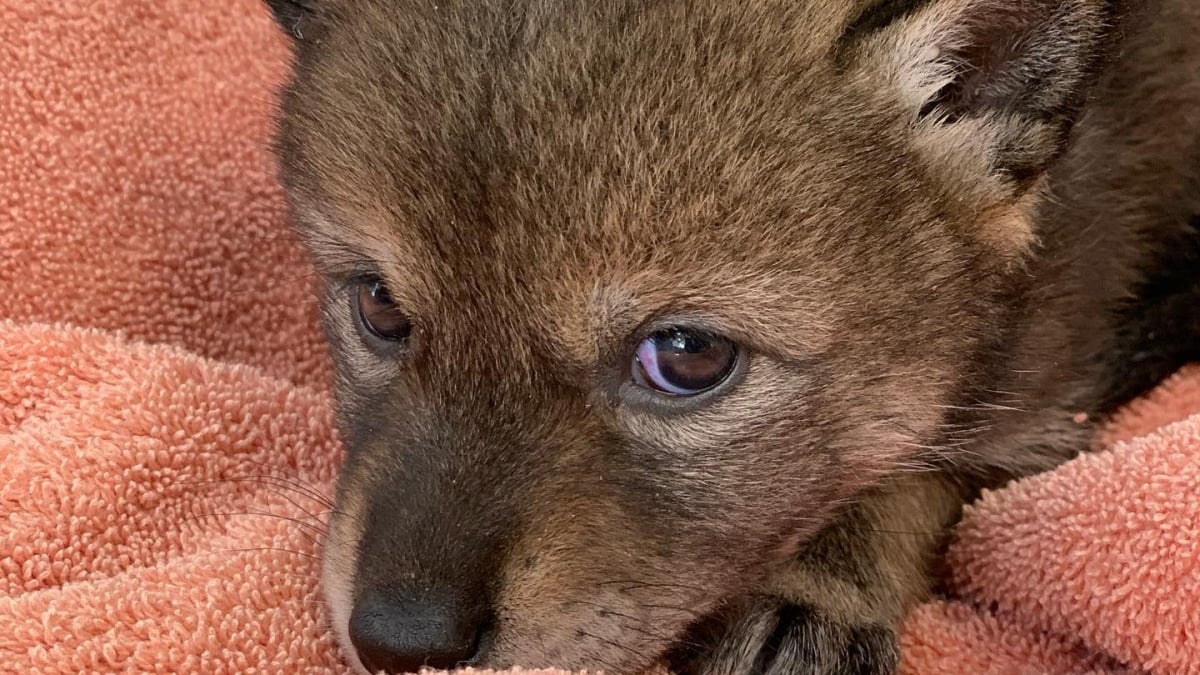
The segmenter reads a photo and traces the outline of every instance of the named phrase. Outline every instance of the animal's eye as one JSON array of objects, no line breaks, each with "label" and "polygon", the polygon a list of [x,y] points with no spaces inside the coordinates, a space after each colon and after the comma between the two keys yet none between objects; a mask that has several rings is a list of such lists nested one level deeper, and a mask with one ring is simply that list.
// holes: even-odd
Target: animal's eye
[{"label": "animal's eye", "polygon": [[357,282],[355,292],[355,304],[359,319],[364,327],[375,336],[388,341],[401,341],[407,339],[412,331],[412,325],[408,317],[398,308],[382,280],[377,277],[365,277]]},{"label": "animal's eye", "polygon": [[681,328],[672,328],[654,333],[638,346],[632,366],[633,379],[638,385],[674,396],[692,396],[713,389],[729,378],[737,362],[739,351],[738,346],[729,339],[701,331]]}]

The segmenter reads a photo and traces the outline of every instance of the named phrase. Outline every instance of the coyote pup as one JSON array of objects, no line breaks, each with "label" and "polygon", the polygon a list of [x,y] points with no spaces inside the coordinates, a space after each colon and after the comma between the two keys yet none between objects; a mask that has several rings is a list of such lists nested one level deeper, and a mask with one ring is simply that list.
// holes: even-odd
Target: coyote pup
[{"label": "coyote pup", "polygon": [[355,667],[400,673],[426,666],[554,666],[630,675],[664,658],[681,675],[892,673],[898,660],[896,631],[907,609],[932,591],[940,548],[963,503],[981,488],[1051,467],[1087,447],[1092,427],[1074,421],[1084,411],[1094,420],[1195,351],[1196,258],[1186,258],[1171,290],[1139,302],[1167,259],[1191,246],[1191,215],[1200,211],[1200,1],[1184,0],[279,0],[269,3],[296,46],[295,78],[285,90],[278,147],[293,217],[324,279],[323,306],[336,366],[340,426],[349,449],[325,555],[324,585],[335,630]]}]

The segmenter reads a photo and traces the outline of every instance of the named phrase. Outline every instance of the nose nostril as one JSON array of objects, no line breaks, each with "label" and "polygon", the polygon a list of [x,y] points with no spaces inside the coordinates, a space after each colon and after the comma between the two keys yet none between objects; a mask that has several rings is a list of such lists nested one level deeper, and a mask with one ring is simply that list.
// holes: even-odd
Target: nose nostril
[{"label": "nose nostril", "polygon": [[368,594],[356,603],[350,618],[349,630],[351,641],[364,667],[373,673],[417,673],[421,668],[449,669],[470,663],[477,657],[484,640],[488,624],[473,607],[454,602],[404,601],[378,594]]}]

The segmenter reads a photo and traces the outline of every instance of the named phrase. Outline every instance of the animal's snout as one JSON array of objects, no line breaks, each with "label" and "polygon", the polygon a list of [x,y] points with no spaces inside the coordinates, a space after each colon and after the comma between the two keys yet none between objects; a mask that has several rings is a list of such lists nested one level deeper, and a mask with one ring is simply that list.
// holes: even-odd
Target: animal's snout
[{"label": "animal's snout", "polygon": [[361,662],[371,673],[415,673],[422,668],[447,669],[471,663],[476,660],[487,629],[487,612],[481,602],[443,597],[408,598],[377,591],[365,594],[355,603],[349,623],[349,635]]}]

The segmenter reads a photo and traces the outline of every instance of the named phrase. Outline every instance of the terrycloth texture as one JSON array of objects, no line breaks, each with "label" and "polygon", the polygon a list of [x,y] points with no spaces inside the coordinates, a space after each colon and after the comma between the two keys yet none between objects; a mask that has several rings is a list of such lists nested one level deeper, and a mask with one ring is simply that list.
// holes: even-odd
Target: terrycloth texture
[{"label": "terrycloth texture", "polygon": [[[1121,414],[1107,435],[1117,440],[1110,449],[1083,456],[1050,473],[1026,479],[987,495],[968,509],[949,555],[955,589],[965,598],[993,612],[976,614],[960,603],[934,603],[917,611],[906,628],[907,673],[1005,673],[1150,672],[1158,675],[1200,673],[1200,367],[1190,367]],[[1137,667],[1130,672],[1116,667],[1117,662]]]},{"label": "terrycloth texture", "polygon": [[[284,73],[287,49],[258,0],[93,0],[69,3],[0,0],[0,523],[0,673],[155,672],[345,672],[323,622],[313,554],[339,454],[330,421],[327,375],[309,289],[310,274],[285,227],[269,154],[271,92]],[[1200,673],[1200,554],[1200,370],[1191,370],[1128,410],[1111,432],[1116,447],[986,496],[968,514],[951,555],[962,600],[932,603],[915,612],[904,636],[907,674]]]},{"label": "terrycloth texture", "polygon": [[294,672],[303,667],[337,665],[332,641],[316,619],[320,611],[311,542],[323,503],[296,486],[298,480],[329,486],[337,460],[326,394],[271,377],[250,367],[211,361],[176,348],[132,343],[93,329],[0,322],[0,569],[0,672],[49,672],[148,671],[245,673],[254,666],[269,672]]},{"label": "terrycloth texture", "polygon": [[0,316],[20,321],[66,322],[121,332],[133,338],[176,345],[212,358],[257,366],[274,375],[306,384],[322,382],[326,369],[310,300],[309,274],[300,251],[281,226],[282,204],[272,159],[265,149],[273,129],[273,85],[286,74],[288,46],[259,0],[224,0],[200,3],[181,0],[91,0],[60,3],[31,0],[0,0]]}]

